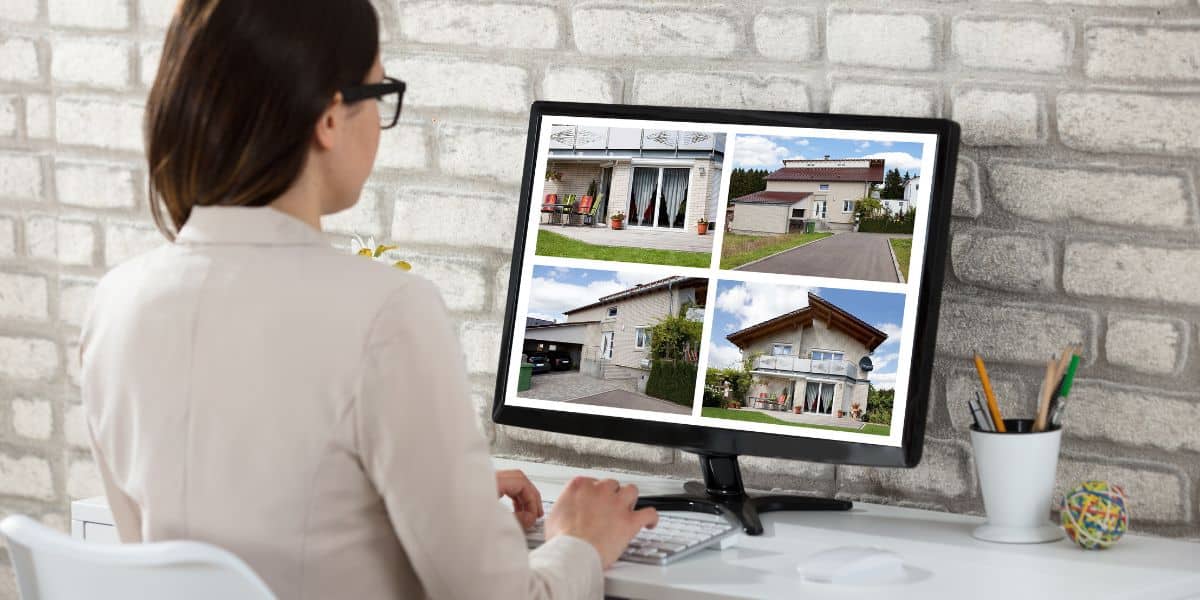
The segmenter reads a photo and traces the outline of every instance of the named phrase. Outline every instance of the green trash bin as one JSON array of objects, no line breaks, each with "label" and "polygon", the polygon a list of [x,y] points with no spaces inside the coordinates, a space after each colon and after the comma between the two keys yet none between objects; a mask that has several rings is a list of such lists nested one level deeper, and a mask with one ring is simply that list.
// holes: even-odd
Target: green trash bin
[{"label": "green trash bin", "polygon": [[531,387],[532,370],[533,365],[527,362],[523,362],[520,366],[520,370],[518,384],[518,391],[528,391]]},{"label": "green trash bin", "polygon": [[815,233],[815,222],[811,221],[807,221],[805,225],[805,233]]}]

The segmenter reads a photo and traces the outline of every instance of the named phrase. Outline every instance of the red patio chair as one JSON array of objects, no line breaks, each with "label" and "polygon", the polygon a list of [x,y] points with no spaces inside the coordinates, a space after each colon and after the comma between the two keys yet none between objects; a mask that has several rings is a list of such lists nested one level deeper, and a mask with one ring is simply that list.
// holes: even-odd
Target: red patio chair
[{"label": "red patio chair", "polygon": [[574,224],[583,224],[584,216],[590,213],[593,205],[593,196],[583,196],[578,203],[573,211],[568,216],[568,222],[574,221]]},{"label": "red patio chair", "polygon": [[[545,199],[540,212],[544,215],[552,215],[556,212],[557,194],[546,194]],[[548,218],[541,222],[549,222]]]}]

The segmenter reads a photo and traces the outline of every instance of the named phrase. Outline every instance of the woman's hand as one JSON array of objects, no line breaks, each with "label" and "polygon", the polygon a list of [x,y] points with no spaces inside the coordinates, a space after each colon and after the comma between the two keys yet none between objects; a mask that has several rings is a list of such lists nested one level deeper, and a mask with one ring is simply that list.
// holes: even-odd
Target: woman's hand
[{"label": "woman's hand", "polygon": [[540,493],[534,485],[521,470],[496,470],[496,478],[498,498],[508,496],[512,501],[515,516],[524,530],[532,527],[537,519],[543,516],[544,512]]}]

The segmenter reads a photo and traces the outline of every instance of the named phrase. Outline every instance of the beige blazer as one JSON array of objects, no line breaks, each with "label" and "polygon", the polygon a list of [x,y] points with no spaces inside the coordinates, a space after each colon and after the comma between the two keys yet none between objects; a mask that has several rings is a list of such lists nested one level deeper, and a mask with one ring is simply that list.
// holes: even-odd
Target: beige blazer
[{"label": "beige blazer", "polygon": [[530,553],[512,512],[499,503],[488,447],[474,420],[460,346],[437,288],[422,277],[332,249],[320,230],[271,207],[196,207],[177,240],[119,265],[101,279],[86,315],[81,337],[82,393],[93,450],[122,541],[189,539],[218,544],[243,558],[281,598],[600,598],[603,588],[601,561],[594,547],[579,538],[560,536]]}]

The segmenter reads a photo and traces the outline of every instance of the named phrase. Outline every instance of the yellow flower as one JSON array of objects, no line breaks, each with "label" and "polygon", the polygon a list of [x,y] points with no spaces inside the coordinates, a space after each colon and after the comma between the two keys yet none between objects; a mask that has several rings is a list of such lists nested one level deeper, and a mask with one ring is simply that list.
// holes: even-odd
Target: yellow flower
[{"label": "yellow flower", "polygon": [[387,252],[397,249],[399,246],[381,244],[377,245],[373,237],[368,237],[365,243],[360,236],[355,235],[351,242],[351,250],[353,254],[366,257],[384,262],[389,262],[392,266],[407,271],[411,270],[411,264],[403,260],[393,260],[383,255]]}]

